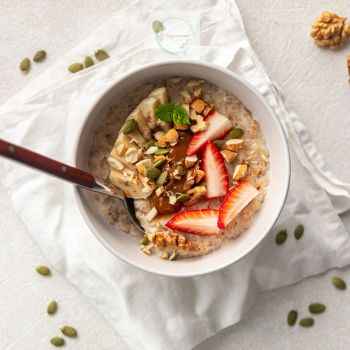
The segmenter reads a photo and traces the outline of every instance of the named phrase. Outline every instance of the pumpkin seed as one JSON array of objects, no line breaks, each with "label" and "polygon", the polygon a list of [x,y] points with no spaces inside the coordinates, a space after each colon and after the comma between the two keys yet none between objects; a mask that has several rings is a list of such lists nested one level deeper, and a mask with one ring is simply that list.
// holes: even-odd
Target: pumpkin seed
[{"label": "pumpkin seed", "polygon": [[56,301],[54,300],[50,302],[47,307],[47,313],[50,315],[52,315],[56,313],[58,308],[58,305]]},{"label": "pumpkin seed", "polygon": [[166,171],[162,172],[159,176],[157,180],[157,184],[158,186],[162,186],[167,181],[168,173],[169,172]]},{"label": "pumpkin seed", "polygon": [[140,245],[148,245],[150,243],[149,239],[145,234],[140,242]]},{"label": "pumpkin seed", "polygon": [[236,127],[232,129],[231,130],[228,135],[230,139],[236,139],[241,138],[244,134],[244,130],[240,128],[236,128]]},{"label": "pumpkin seed", "polygon": [[83,64],[79,63],[75,63],[71,64],[68,68],[68,70],[72,73],[76,73],[84,69],[84,68]]},{"label": "pumpkin seed", "polygon": [[42,265],[37,267],[36,268],[37,273],[38,273],[43,276],[49,276],[51,275],[51,271],[50,270],[47,266]]},{"label": "pumpkin seed", "polygon": [[177,202],[178,202],[182,203],[190,199],[190,195],[185,193],[180,194],[177,198],[176,201]]},{"label": "pumpkin seed", "polygon": [[215,140],[214,143],[219,149],[221,149],[225,143],[225,141],[223,140]]},{"label": "pumpkin seed", "polygon": [[125,121],[122,131],[124,134],[128,134],[136,130],[137,126],[137,122],[133,119],[132,118]]},{"label": "pumpkin seed", "polygon": [[143,147],[144,147],[145,151],[146,150],[150,147],[155,145],[155,141],[154,140],[150,140],[146,142]]},{"label": "pumpkin seed", "polygon": [[164,31],[165,28],[162,22],[158,20],[154,20],[152,24],[152,28],[155,33],[160,33],[158,32]]},{"label": "pumpkin seed", "polygon": [[287,322],[289,326],[294,326],[296,323],[298,316],[298,314],[296,310],[291,310],[288,314],[287,318]]},{"label": "pumpkin seed", "polygon": [[170,151],[170,149],[166,148],[158,148],[156,152],[154,153],[157,155],[164,155],[169,153]]},{"label": "pumpkin seed", "polygon": [[278,232],[275,238],[275,241],[277,245],[282,245],[286,241],[288,236],[287,231],[288,230],[282,230]]},{"label": "pumpkin seed", "polygon": [[342,278],[335,276],[333,277],[332,278],[332,282],[335,287],[336,288],[340,290],[345,290],[347,287],[347,285],[345,281]]},{"label": "pumpkin seed", "polygon": [[45,60],[47,55],[46,51],[42,50],[40,50],[36,52],[33,58],[33,61],[37,63],[40,62],[44,61]]},{"label": "pumpkin seed", "polygon": [[162,166],[166,163],[166,159],[164,158],[165,159],[161,159],[157,160],[154,164],[154,167],[158,168]]},{"label": "pumpkin seed", "polygon": [[63,326],[61,329],[61,331],[64,335],[68,337],[73,338],[77,337],[78,334],[76,329],[70,326]]},{"label": "pumpkin seed", "polygon": [[51,344],[57,347],[61,347],[64,346],[65,342],[66,341],[62,338],[57,336],[55,337],[53,337],[50,341]]},{"label": "pumpkin seed", "polygon": [[86,56],[84,60],[84,64],[85,68],[88,68],[94,65],[94,62],[91,56]]},{"label": "pumpkin seed", "polygon": [[315,314],[319,314],[323,313],[326,310],[326,306],[324,304],[318,303],[313,303],[309,305],[309,309],[310,313]]},{"label": "pumpkin seed", "polygon": [[306,328],[312,327],[314,324],[314,319],[310,317],[308,318],[304,318],[299,321],[299,325]]},{"label": "pumpkin seed", "polygon": [[161,170],[159,170],[159,169],[155,167],[152,167],[148,169],[146,175],[149,179],[154,180],[156,180],[161,174]]},{"label": "pumpkin seed", "polygon": [[296,240],[297,240],[301,239],[304,233],[304,226],[301,224],[300,224],[295,228],[294,235]]},{"label": "pumpkin seed", "polygon": [[108,54],[105,50],[101,49],[100,49],[95,52],[95,57],[98,61],[102,61],[109,58],[109,56]]},{"label": "pumpkin seed", "polygon": [[20,63],[19,67],[22,72],[27,73],[29,72],[31,66],[31,62],[29,58],[24,58]]}]

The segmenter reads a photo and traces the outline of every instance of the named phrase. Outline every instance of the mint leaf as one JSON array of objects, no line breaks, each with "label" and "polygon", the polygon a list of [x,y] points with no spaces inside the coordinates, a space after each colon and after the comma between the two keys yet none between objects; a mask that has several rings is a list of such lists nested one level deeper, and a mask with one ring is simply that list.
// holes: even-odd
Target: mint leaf
[{"label": "mint leaf", "polygon": [[158,107],[155,112],[156,117],[161,120],[165,122],[172,122],[179,125],[190,125],[191,123],[187,112],[182,106],[171,103],[166,103],[168,104],[163,104]]}]

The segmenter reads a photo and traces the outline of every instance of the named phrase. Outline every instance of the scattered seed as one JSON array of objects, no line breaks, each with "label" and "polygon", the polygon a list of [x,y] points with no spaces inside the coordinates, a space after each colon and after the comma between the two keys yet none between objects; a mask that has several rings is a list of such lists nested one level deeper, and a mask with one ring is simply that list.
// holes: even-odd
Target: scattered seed
[{"label": "scattered seed", "polygon": [[148,237],[146,236],[148,235],[144,235],[141,241],[140,240],[140,245],[148,245],[150,242]]},{"label": "scattered seed", "polygon": [[161,174],[161,170],[155,167],[152,167],[148,169],[146,175],[149,179],[154,180],[156,180]]},{"label": "scattered seed", "polygon": [[57,336],[55,337],[53,337],[50,341],[51,344],[57,347],[61,347],[64,346],[65,342],[66,341],[62,338]]},{"label": "scattered seed", "polygon": [[61,329],[62,334],[63,334],[68,337],[73,338],[77,337],[78,334],[76,329],[70,326],[63,326]]},{"label": "scattered seed", "polygon": [[145,151],[146,150],[150,147],[155,145],[155,141],[154,140],[150,140],[146,142],[143,147],[144,147]]},{"label": "scattered seed", "polygon": [[95,52],[95,57],[98,61],[102,61],[109,58],[109,56],[108,54],[105,50],[101,49],[100,49]]},{"label": "scattered seed", "polygon": [[45,60],[47,55],[46,51],[42,50],[40,50],[36,52],[33,58],[33,61],[37,63],[40,62],[44,61]]},{"label": "scattered seed", "polygon": [[31,66],[31,62],[29,58],[24,58],[20,63],[19,67],[22,72],[27,73],[29,72]]},{"label": "scattered seed", "polygon": [[314,319],[310,317],[308,318],[304,318],[299,321],[299,325],[306,328],[312,327],[314,324]]},{"label": "scattered seed", "polygon": [[319,314],[323,313],[326,310],[326,306],[324,304],[318,303],[313,303],[309,305],[309,309],[310,313],[315,314]]},{"label": "scattered seed", "polygon": [[160,33],[158,32],[164,31],[165,28],[162,22],[158,20],[154,20],[152,24],[152,28],[155,33]]},{"label": "scattered seed", "polygon": [[336,288],[340,290],[345,290],[347,287],[346,283],[342,278],[335,276],[333,277],[332,278],[332,282],[335,287]]},{"label": "scattered seed", "polygon": [[165,159],[161,159],[157,160],[154,164],[154,167],[158,168],[162,166],[166,163],[166,159],[164,158]]},{"label": "scattered seed", "polygon": [[56,301],[54,300],[50,302],[47,307],[47,313],[50,315],[52,315],[56,313],[58,308],[58,305]]},{"label": "scattered seed", "polygon": [[38,273],[43,276],[49,276],[51,275],[51,271],[50,270],[47,266],[42,265],[37,267],[36,268],[37,273]]},{"label": "scattered seed", "polygon": [[88,68],[94,65],[94,62],[91,56],[86,56],[84,60],[84,67],[87,68]]},{"label": "scattered seed", "polygon": [[84,68],[83,64],[79,63],[75,63],[71,64],[68,68],[68,70],[72,73],[76,73],[84,69]]},{"label": "scattered seed", "polygon": [[304,226],[301,224],[300,224],[295,228],[294,235],[296,240],[297,240],[301,239],[304,233]]},{"label": "scattered seed", "polygon": [[219,149],[221,149],[225,143],[225,141],[223,140],[215,140],[214,143]]},{"label": "scattered seed", "polygon": [[298,316],[298,314],[296,310],[291,310],[288,314],[287,318],[287,322],[289,326],[294,326],[296,323]]},{"label": "scattered seed", "polygon": [[168,174],[168,173],[169,172],[165,171],[161,173],[157,180],[157,185],[160,186],[164,185],[167,180]]},{"label": "scattered seed", "polygon": [[244,130],[240,128],[236,128],[236,127],[232,129],[231,130],[228,136],[229,136],[230,139],[236,139],[241,138],[244,134]]},{"label": "scattered seed", "polygon": [[186,193],[183,193],[178,196],[180,197],[177,197],[176,202],[182,203],[185,202],[190,199],[190,195]]},{"label": "scattered seed", "polygon": [[133,119],[131,118],[125,121],[122,131],[124,134],[128,134],[136,130],[137,126],[137,122]]},{"label": "scattered seed", "polygon": [[277,245],[282,245],[286,241],[288,236],[287,231],[288,230],[282,230],[278,232],[275,238],[275,241]]},{"label": "scattered seed", "polygon": [[158,148],[156,152],[154,153],[157,155],[164,155],[169,153],[170,151],[170,149],[166,148]]}]

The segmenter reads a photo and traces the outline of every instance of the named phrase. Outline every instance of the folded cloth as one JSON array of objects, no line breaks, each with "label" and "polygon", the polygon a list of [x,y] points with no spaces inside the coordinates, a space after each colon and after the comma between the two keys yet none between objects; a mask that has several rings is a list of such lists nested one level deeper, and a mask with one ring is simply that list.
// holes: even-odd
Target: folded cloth
[{"label": "folded cloth", "polygon": [[[84,42],[0,108],[0,137],[21,144],[63,161],[69,161],[71,156],[71,136],[94,99],[121,74],[137,66],[174,57],[196,58],[229,67],[256,87],[271,106],[285,128],[291,149],[292,173],[290,192],[284,209],[276,226],[258,248],[236,264],[209,275],[184,279],[172,279],[143,272],[118,260],[102,247],[90,233],[82,220],[74,203],[72,186],[7,161],[1,161],[2,181],[10,194],[14,208],[27,227],[28,231],[51,261],[105,316],[132,349],[189,349],[220,330],[239,321],[245,311],[252,303],[258,291],[284,286],[335,267],[340,267],[350,263],[349,237],[326,191],[341,198],[344,210],[349,204],[349,186],[337,181],[326,167],[299,118],[285,109],[281,93],[269,79],[249,44],[237,6],[233,0],[201,0],[197,1],[179,0],[172,3],[156,0],[135,0],[115,15]],[[187,42],[168,42],[153,33],[151,24],[156,20],[165,21],[173,17],[184,19],[191,29]],[[89,69],[71,76],[66,69],[70,62],[79,60],[99,47],[105,48],[112,57]],[[275,233],[282,228],[288,229],[290,235],[298,223],[305,226],[304,238],[298,241],[290,237],[283,246],[277,247],[274,242]]]}]

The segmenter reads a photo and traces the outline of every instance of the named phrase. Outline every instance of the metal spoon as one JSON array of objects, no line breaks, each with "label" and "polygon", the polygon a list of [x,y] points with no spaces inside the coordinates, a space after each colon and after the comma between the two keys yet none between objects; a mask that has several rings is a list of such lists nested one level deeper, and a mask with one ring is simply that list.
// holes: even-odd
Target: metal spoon
[{"label": "metal spoon", "polygon": [[94,176],[89,173],[82,170],[57,161],[22,147],[21,147],[0,139],[0,155],[7,158],[21,163],[41,171],[72,183],[87,190],[107,195],[122,201],[130,219],[137,229],[144,233],[144,230],[136,217],[133,198],[126,198],[123,192],[111,188],[94,178]]}]

